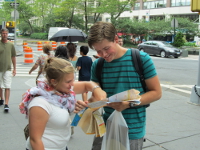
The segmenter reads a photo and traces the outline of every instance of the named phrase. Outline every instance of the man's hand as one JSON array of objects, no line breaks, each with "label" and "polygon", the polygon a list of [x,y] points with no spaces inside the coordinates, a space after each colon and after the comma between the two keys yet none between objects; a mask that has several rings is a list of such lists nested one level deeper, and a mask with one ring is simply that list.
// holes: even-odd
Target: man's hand
[{"label": "man's hand", "polygon": [[78,100],[75,105],[75,108],[74,113],[77,113],[83,109],[89,106],[87,104],[89,103],[87,101],[85,102],[81,100]]},{"label": "man's hand", "polygon": [[107,106],[111,107],[116,110],[120,112],[128,108],[129,108],[129,102],[112,102],[114,103],[109,103]]},{"label": "man's hand", "polygon": [[14,69],[12,73],[13,76],[17,75],[16,74],[16,69]]}]

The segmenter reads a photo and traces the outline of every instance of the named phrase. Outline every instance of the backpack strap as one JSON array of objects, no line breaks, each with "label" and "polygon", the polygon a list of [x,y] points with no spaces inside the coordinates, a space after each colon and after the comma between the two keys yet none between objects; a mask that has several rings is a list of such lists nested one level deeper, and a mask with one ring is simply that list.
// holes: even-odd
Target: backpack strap
[{"label": "backpack strap", "polygon": [[[140,80],[141,83],[143,88],[144,92],[147,92],[148,91],[145,81],[143,69],[143,65],[141,60],[140,53],[138,49],[133,49],[133,48],[131,49],[132,53],[132,58],[133,64],[135,68],[137,73],[138,73]],[[149,105],[151,104],[148,104],[144,106],[148,107],[151,106]]]},{"label": "backpack strap", "polygon": [[131,48],[133,49],[131,49],[132,51],[132,58],[133,64],[135,68],[137,73],[138,73],[140,79],[144,92],[147,92],[147,89],[144,76],[143,69],[143,65],[141,59],[139,50]]},{"label": "backpack strap", "polygon": [[102,81],[101,79],[103,66],[105,60],[104,60],[101,56],[98,60],[96,68],[96,76],[99,82],[101,88],[103,88]]}]

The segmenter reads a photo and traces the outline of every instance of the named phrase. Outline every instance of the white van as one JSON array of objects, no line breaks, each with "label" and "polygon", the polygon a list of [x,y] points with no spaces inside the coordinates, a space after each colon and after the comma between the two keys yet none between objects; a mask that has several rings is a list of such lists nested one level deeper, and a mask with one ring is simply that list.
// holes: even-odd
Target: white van
[{"label": "white van", "polygon": [[69,29],[66,27],[50,27],[48,35],[48,40],[50,40],[50,39],[53,35],[59,31],[65,29]]}]

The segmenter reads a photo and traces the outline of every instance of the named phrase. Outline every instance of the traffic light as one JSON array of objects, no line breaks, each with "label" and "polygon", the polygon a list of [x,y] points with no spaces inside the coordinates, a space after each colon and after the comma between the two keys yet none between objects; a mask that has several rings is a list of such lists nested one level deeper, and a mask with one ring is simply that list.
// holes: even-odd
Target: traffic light
[{"label": "traffic light", "polygon": [[6,23],[6,27],[9,28],[14,28],[15,26],[15,22],[13,21],[7,21]]},{"label": "traffic light", "polygon": [[191,11],[194,12],[200,12],[200,0],[191,0]]}]

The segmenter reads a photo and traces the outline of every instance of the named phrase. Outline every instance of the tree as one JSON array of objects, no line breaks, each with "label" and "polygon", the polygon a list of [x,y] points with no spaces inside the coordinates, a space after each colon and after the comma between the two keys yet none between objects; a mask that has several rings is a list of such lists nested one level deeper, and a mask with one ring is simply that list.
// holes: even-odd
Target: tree
[{"label": "tree", "polygon": [[180,32],[178,32],[175,37],[173,45],[177,47],[183,46],[184,44],[183,34]]},{"label": "tree", "polygon": [[103,0],[103,2],[101,6],[102,12],[110,14],[111,20],[112,24],[116,25],[116,23],[115,23],[117,19],[123,12],[127,11],[131,11],[131,8],[135,5],[133,4],[137,1],[135,0],[122,0],[124,1],[120,0]]},{"label": "tree", "polygon": [[14,21],[14,18],[11,17],[11,13],[14,9],[15,8],[11,7],[9,2],[4,2],[2,6],[2,9],[0,9],[1,15],[2,22],[3,21]]},{"label": "tree", "polygon": [[17,7],[17,11],[19,12],[19,21],[20,23],[19,28],[23,33],[24,31],[24,33],[28,31],[28,32],[32,33],[34,32],[33,27],[30,21],[30,18],[34,17],[33,8],[32,10],[32,5],[26,3],[30,0],[19,0],[17,1],[21,4]]},{"label": "tree", "polygon": [[[8,6],[8,9],[2,9],[4,8],[1,9],[0,10],[1,17],[0,18],[0,22],[5,21],[10,21],[11,17],[11,8],[7,5],[3,4],[4,7],[7,6]],[[9,13],[8,11],[9,8]]]},{"label": "tree", "polygon": [[[171,20],[167,21],[159,19],[152,20],[148,22],[147,22],[144,20],[135,20],[129,19],[125,18],[127,19],[118,19],[116,22],[116,27],[119,32],[127,33],[127,34],[131,33],[136,36],[142,35],[145,34],[148,38],[149,36],[153,37],[158,35],[165,36],[169,34],[173,35],[173,29],[170,24],[171,22]],[[199,33],[198,26],[198,25],[191,22],[186,18],[177,18],[179,21],[179,26],[176,30],[180,32],[181,32],[187,36],[190,35],[190,37],[193,36],[197,35]]]},{"label": "tree", "polygon": [[[80,28],[83,29],[83,25],[80,24],[83,24],[83,19],[77,11],[78,3],[81,1],[79,0],[66,0],[59,4],[59,7],[56,7],[53,11],[53,12],[55,16],[54,20],[55,18],[56,25],[63,26],[65,26],[69,28],[74,27]],[[76,13],[75,11],[76,9]]]},{"label": "tree", "polygon": [[42,28],[42,32],[44,32],[47,24],[49,24],[45,21],[47,21],[46,17],[51,15],[53,11],[54,8],[58,6],[58,3],[61,1],[59,0],[35,0],[33,4],[33,8],[35,13],[34,12],[35,17],[37,17],[40,23],[39,27],[40,25]]}]

